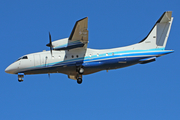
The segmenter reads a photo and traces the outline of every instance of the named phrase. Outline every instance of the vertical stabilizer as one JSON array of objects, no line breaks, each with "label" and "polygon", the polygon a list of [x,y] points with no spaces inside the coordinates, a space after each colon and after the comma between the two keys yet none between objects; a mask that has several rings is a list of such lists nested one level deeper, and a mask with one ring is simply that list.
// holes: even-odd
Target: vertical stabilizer
[{"label": "vertical stabilizer", "polygon": [[156,23],[148,35],[139,43],[138,47],[141,49],[147,49],[160,48],[164,49],[166,46],[167,41],[169,34],[171,26],[173,19],[171,16],[172,16],[172,11],[166,11],[168,12],[164,12],[163,14]]}]

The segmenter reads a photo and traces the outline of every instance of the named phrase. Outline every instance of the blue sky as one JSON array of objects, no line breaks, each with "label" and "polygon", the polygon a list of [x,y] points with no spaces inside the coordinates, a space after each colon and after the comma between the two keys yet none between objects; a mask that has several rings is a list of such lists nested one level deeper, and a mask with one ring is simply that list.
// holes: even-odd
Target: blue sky
[{"label": "blue sky", "polygon": [[[180,9],[178,0],[152,0],[148,1],[140,0],[128,0],[124,1],[114,0],[93,0],[89,1],[79,0],[28,0],[2,0],[0,3],[0,17],[1,52],[1,60],[0,107],[0,119],[5,120],[27,120],[38,119],[47,120],[51,119],[58,120],[70,120],[74,119],[83,120],[101,119],[114,120],[135,120],[157,120],[161,119],[166,120],[171,120],[180,119],[180,81],[179,66],[180,39],[179,34],[180,22]],[[88,16],[89,43],[88,47],[93,48],[113,48],[133,44],[143,39],[148,33],[164,11],[169,11],[173,11],[174,20],[166,48],[175,50],[174,53],[158,58],[156,62],[142,65],[141,64],[116,70],[112,70],[108,72],[104,71],[89,75],[83,77],[83,82],[80,86],[74,80],[68,79],[67,75],[61,74],[51,74],[50,80],[47,75],[31,75],[25,76],[23,84],[17,81],[17,75],[8,74],[4,72],[5,68],[21,56],[26,54],[50,49],[45,46],[49,42],[48,33],[50,30],[53,40],[69,37],[72,29],[76,21],[84,17]]]}]

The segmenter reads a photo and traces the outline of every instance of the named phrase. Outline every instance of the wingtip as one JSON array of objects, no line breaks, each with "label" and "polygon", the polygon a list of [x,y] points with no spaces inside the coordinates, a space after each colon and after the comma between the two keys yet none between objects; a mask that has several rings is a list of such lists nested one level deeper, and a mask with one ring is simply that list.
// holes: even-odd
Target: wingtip
[{"label": "wingtip", "polygon": [[83,20],[89,17],[85,17],[77,21],[78,22]]}]

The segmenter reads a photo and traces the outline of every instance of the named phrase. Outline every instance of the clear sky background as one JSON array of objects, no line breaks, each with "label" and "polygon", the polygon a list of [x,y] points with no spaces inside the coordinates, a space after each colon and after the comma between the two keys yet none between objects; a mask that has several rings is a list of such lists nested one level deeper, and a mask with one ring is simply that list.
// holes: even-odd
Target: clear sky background
[{"label": "clear sky background", "polygon": [[[180,1],[176,0],[151,0],[147,1],[143,0],[0,0],[0,30],[1,42],[0,46],[1,62],[0,73],[1,77],[0,88],[0,120],[7,120],[72,120],[76,119],[81,120],[169,120],[180,120],[180,114],[180,54]],[[69,37],[70,34],[76,21],[84,17],[88,16],[89,43],[88,47],[93,48],[110,48],[119,47],[136,43],[142,40],[149,32],[155,23],[165,11],[173,11],[172,15],[174,19],[166,48],[175,50],[174,53],[158,58],[156,62],[142,65],[140,64],[129,67],[116,70],[112,70],[108,72],[104,71],[89,75],[83,77],[83,83],[79,86],[75,80],[68,79],[67,75],[61,74],[51,74],[50,80],[47,74],[39,75],[26,75],[23,82],[19,84],[17,75],[6,74],[4,71],[6,67],[23,55],[49,49],[46,45],[49,41],[48,33],[50,30],[53,40]]]}]

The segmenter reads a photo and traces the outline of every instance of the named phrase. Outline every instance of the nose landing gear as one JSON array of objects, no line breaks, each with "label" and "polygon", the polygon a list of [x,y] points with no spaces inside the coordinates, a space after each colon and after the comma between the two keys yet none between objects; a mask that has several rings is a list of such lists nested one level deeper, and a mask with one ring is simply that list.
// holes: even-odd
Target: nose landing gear
[{"label": "nose landing gear", "polygon": [[23,79],[21,78],[24,78],[24,74],[23,73],[19,73],[21,74],[18,74],[18,80],[19,82],[23,82]]}]

